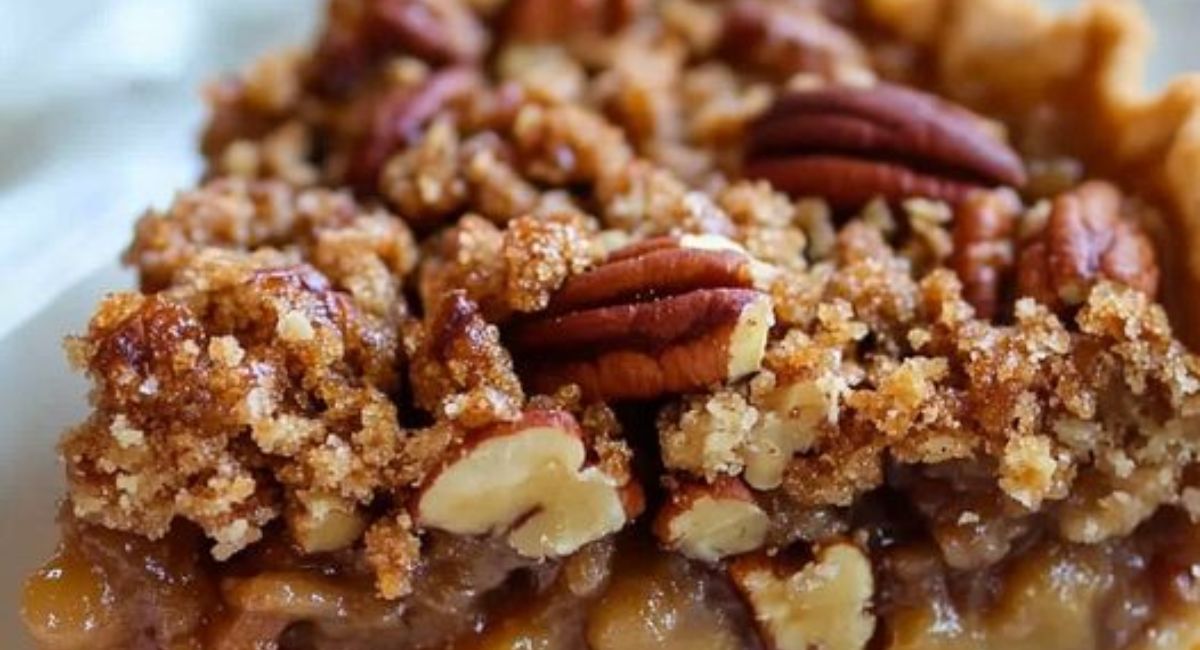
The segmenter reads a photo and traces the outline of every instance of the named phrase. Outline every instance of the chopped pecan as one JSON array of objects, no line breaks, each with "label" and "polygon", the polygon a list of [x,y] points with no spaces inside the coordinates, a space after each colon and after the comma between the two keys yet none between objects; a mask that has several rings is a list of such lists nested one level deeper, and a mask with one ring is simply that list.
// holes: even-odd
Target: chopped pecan
[{"label": "chopped pecan", "polygon": [[346,98],[369,74],[376,63],[392,54],[406,53],[434,64],[469,63],[478,59],[487,47],[486,34],[474,14],[458,0],[366,0],[362,2],[331,2],[326,25],[309,67],[308,73],[311,84],[318,93],[335,98]]},{"label": "chopped pecan", "polygon": [[461,535],[504,534],[509,545],[523,556],[537,559],[568,556],[586,544],[616,532],[641,513],[644,505],[641,487],[625,470],[614,477],[597,460],[596,439],[569,413],[557,410],[526,410],[517,420],[472,432],[444,465],[423,484],[414,505],[417,525]]},{"label": "chopped pecan", "polygon": [[[773,317],[771,298],[754,287],[762,266],[725,239],[707,237],[699,238],[664,238],[646,241],[614,254],[605,264],[570,278],[551,299],[546,311],[533,318],[512,324],[507,337],[526,362],[524,373],[535,390],[549,392],[564,384],[578,384],[586,397],[605,399],[641,399],[694,390],[738,378],[759,368]],[[693,247],[698,239],[706,248]],[[724,246],[714,246],[713,241],[724,241]]]},{"label": "chopped pecan", "polygon": [[1136,223],[1122,215],[1122,196],[1117,188],[1107,182],[1089,181],[1056,198],[1045,228],[1021,251],[1019,260],[1018,289],[1021,296],[1029,296],[1055,309],[1078,305],[1084,301],[1092,286],[1102,280],[1110,280],[1132,287],[1153,297],[1158,289],[1159,271],[1153,246],[1148,236]]},{"label": "chopped pecan", "polygon": [[724,476],[712,483],[696,482],[683,483],[670,488],[670,497],[656,516],[653,527],[654,533],[662,544],[690,558],[713,563],[725,557],[755,550],[762,546],[766,538],[769,526],[768,514],[756,502],[751,490],[738,479]]},{"label": "chopped pecan", "polygon": [[1004,191],[975,193],[959,206],[956,212],[953,233],[953,252],[948,262],[963,283],[963,297],[974,307],[979,318],[990,319],[997,315],[1001,305],[1004,275],[1014,262],[1013,237],[1021,204],[1015,193]]},{"label": "chopped pecan", "polygon": [[506,34],[515,41],[529,41],[563,40],[573,35],[594,33],[599,34],[615,32],[631,22],[647,3],[645,0],[513,0],[509,4],[505,18]]},{"label": "chopped pecan", "polygon": [[769,180],[776,188],[794,195],[823,196],[839,209],[857,208],[878,196],[894,201],[917,195],[959,204],[978,188],[1002,185],[1021,186],[1026,178],[1021,158],[983,127],[981,118],[939,98],[896,85],[880,83],[870,87],[828,86],[785,94],[751,126],[746,153],[745,176]]},{"label": "chopped pecan", "polygon": [[497,330],[483,319],[477,306],[461,291],[452,291],[445,294],[427,317],[423,327],[410,327],[405,341],[414,360],[410,367],[414,398],[418,406],[441,419],[449,420],[468,428],[474,428],[516,419],[524,402],[524,395],[520,384],[512,369],[512,359],[500,344]]},{"label": "chopped pecan", "polygon": [[675,295],[702,288],[763,286],[768,280],[772,268],[755,260],[730,241],[720,236],[657,237],[632,244],[611,254],[606,263],[589,272],[571,277],[552,298],[545,311],[556,314],[625,301],[652,299],[659,296]]},{"label": "chopped pecan", "polygon": [[368,2],[364,18],[367,38],[376,49],[384,51],[404,51],[432,63],[466,63],[478,59],[486,48],[487,40],[486,34],[473,13],[458,0],[373,0]]},{"label": "chopped pecan", "polygon": [[853,36],[825,16],[818,7],[809,4],[763,0],[739,0],[729,6],[725,16],[721,47],[728,55],[764,71],[776,78],[785,80],[797,73],[808,72],[834,79],[838,72],[849,69],[866,69],[866,52]]},{"label": "chopped pecan", "polygon": [[415,86],[398,88],[374,99],[367,107],[367,127],[351,151],[345,179],[359,191],[369,193],[375,192],[381,170],[391,155],[418,135],[422,127],[431,120],[449,104],[465,96],[479,84],[478,72],[469,68],[459,67],[441,70]]}]

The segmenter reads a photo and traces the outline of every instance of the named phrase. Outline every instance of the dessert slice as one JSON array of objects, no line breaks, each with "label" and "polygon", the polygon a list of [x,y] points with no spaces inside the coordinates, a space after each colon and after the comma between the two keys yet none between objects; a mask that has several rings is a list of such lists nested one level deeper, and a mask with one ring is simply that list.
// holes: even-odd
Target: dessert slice
[{"label": "dessert slice", "polygon": [[1140,64],[1141,17],[1126,3],[1094,2],[1056,19],[1023,0],[702,1],[330,0],[327,25],[311,51],[273,56],[212,89],[205,182],[140,220],[125,260],[139,272],[140,289],[106,297],[83,334],[68,339],[68,357],[92,380],[92,413],[60,442],[68,480],[60,550],[25,585],[24,621],[44,648],[831,648],[1186,648],[1200,645],[1200,357],[1195,356],[1200,204],[1188,176],[1200,168],[1197,87],[1185,80],[1154,100],[1139,99],[1126,75]]}]

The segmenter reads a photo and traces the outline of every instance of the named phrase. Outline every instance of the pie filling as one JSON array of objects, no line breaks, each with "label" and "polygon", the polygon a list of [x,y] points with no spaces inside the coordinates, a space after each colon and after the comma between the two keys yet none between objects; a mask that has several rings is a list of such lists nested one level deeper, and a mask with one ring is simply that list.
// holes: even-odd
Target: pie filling
[{"label": "pie filling", "polygon": [[877,2],[646,0],[330,0],[326,25],[311,50],[273,55],[211,89],[204,183],[141,219],[124,260],[139,272],[140,290],[105,297],[84,333],[67,339],[69,360],[92,381],[92,415],[62,436],[68,486],[59,550],[25,585],[23,619],[38,644],[49,649],[435,648],[1092,649],[1191,647],[1200,639],[1200,359],[1187,350],[1186,316],[1160,306],[1184,290],[1171,209],[1135,181],[1098,178],[1099,165],[1030,142],[1028,124],[1001,124],[928,92],[924,51],[872,21]]}]

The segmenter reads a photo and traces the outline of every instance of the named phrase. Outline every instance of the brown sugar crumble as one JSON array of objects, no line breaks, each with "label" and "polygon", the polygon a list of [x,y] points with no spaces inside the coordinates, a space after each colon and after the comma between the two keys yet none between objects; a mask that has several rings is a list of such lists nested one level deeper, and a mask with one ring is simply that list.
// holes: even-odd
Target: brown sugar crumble
[{"label": "brown sugar crumble", "polygon": [[[139,288],[105,297],[84,332],[67,340],[68,358],[91,381],[91,414],[60,441],[68,482],[61,550],[25,587],[25,623],[46,648],[742,648],[1165,648],[1200,642],[1195,581],[1200,564],[1200,359],[1181,342],[1181,316],[1158,302],[1175,269],[1153,230],[1173,207],[1070,152],[1026,151],[1030,124],[994,122],[932,91],[923,49],[886,29],[866,3],[787,1],[330,0],[325,27],[312,49],[277,54],[210,88],[204,182],[140,218],[123,260],[138,272]],[[64,612],[60,588],[85,597]],[[88,599],[101,592],[115,604],[107,612]]]}]

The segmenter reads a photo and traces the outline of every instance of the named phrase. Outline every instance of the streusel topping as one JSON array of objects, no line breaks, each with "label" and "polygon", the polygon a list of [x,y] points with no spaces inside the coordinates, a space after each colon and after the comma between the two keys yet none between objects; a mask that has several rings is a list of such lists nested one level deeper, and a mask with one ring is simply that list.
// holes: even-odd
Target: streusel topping
[{"label": "streusel topping", "polygon": [[[690,622],[671,634],[782,648],[913,641],[951,616],[979,639],[1010,633],[990,616],[1019,594],[1139,592],[1126,603],[1175,602],[1149,583],[1198,564],[1165,558],[1200,518],[1200,360],[1181,343],[1157,297],[1169,263],[1150,237],[1163,216],[1133,187],[1093,179],[1077,160],[1025,162],[1003,126],[907,84],[922,81],[918,53],[867,25],[855,3],[768,0],[629,2],[331,0],[326,27],[312,51],[273,56],[210,91],[213,115],[203,141],[208,180],[140,220],[125,260],[139,272],[140,290],[108,296],[67,352],[93,383],[91,416],[64,436],[72,521],[158,540],[198,527],[219,567],[237,567],[221,598],[247,628],[228,627],[229,642],[271,643],[300,621],[330,639],[366,629],[402,647],[440,647],[470,629],[505,648],[517,643],[503,621],[518,611],[547,644],[619,647],[612,632],[637,623],[624,592],[661,604],[663,620]],[[353,603],[330,632],[323,614],[288,614],[260,628],[249,595],[274,588],[255,566],[302,575],[315,600]],[[1129,610],[1119,644],[1159,624]],[[1117,579],[1054,582],[1056,573],[1120,575]],[[372,596],[321,581],[369,582]],[[522,604],[492,603],[501,592]]]}]

